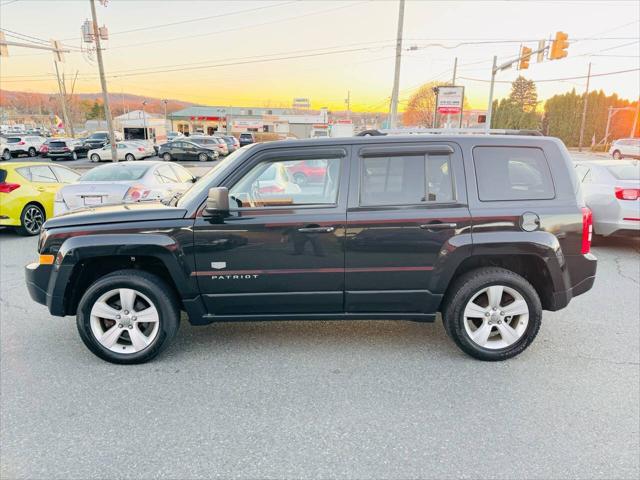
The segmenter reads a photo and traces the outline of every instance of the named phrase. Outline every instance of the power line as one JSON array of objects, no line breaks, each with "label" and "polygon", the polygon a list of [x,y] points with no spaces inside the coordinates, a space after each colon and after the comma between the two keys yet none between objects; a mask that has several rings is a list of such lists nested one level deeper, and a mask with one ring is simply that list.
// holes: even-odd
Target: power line
[{"label": "power line", "polygon": [[[536,83],[564,81],[582,79],[588,78],[585,76],[577,76],[575,77],[569,77],[550,79],[538,79],[540,80],[533,79],[532,81]],[[623,70],[598,74],[591,74],[591,77],[597,77],[614,75],[633,72],[640,71],[640,68],[635,68],[633,69]],[[458,77],[465,80],[479,82],[488,83],[492,82],[490,80],[465,77],[460,76],[462,77]],[[495,83],[506,83],[510,84],[513,81],[500,81],[496,80]]]}]

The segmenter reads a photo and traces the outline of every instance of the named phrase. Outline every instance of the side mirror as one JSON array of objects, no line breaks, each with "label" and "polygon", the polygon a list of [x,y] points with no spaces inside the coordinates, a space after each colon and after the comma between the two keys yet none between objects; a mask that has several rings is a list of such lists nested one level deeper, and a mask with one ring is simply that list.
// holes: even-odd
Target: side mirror
[{"label": "side mirror", "polygon": [[228,188],[224,187],[210,188],[209,191],[206,206],[204,210],[204,215],[209,217],[226,215],[229,211],[229,195]]}]

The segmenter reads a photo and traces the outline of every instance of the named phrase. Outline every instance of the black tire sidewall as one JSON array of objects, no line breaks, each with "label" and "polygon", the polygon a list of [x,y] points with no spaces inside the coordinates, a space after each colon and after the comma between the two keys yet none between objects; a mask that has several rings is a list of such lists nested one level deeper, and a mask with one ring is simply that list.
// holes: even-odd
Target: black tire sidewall
[{"label": "black tire sidewall", "polygon": [[[541,324],[542,310],[540,299],[532,285],[525,279],[516,273],[500,268],[483,268],[467,273],[456,282],[457,287],[444,310],[443,315],[446,332],[464,352],[478,359],[488,361],[499,361],[508,359],[518,355],[532,343],[538,332]],[[526,301],[529,309],[529,317],[526,330],[520,339],[514,344],[502,349],[487,349],[476,344],[468,335],[464,326],[464,309],[471,298],[479,291],[491,285],[503,285],[518,291]]]},{"label": "black tire sidewall", "polygon": [[166,161],[171,161],[171,155],[168,153],[164,153],[162,157],[163,160]]},{"label": "black tire sidewall", "polygon": [[90,157],[90,161],[95,163],[99,163],[100,161],[101,160],[99,155],[97,154],[92,154]]},{"label": "black tire sidewall", "polygon": [[125,161],[134,161],[135,159],[135,158],[132,154],[128,154],[126,155],[125,156]]},{"label": "black tire sidewall", "polygon": [[36,204],[30,203],[24,207],[20,215],[20,219],[21,225],[17,230],[18,233],[23,236],[35,236],[39,234],[42,229],[42,224],[37,232],[29,232],[24,225],[24,217],[28,209],[36,207],[41,212],[43,219],[43,224],[46,219],[46,214],[43,208]]},{"label": "black tire sidewall", "polygon": [[28,150],[28,156],[31,157],[35,157],[37,154],[37,152],[35,148],[31,147]]},{"label": "black tire sidewall", "polygon": [[[76,323],[81,339],[91,352],[106,361],[118,364],[134,364],[143,363],[152,359],[166,346],[175,335],[178,329],[180,312],[176,300],[173,296],[166,293],[171,291],[170,287],[160,279],[150,274],[128,270],[108,275],[98,280],[90,286],[80,300],[77,311]],[[137,290],[146,296],[154,303],[159,315],[159,331],[151,345],[139,352],[128,354],[121,354],[111,351],[100,344],[93,334],[90,323],[90,315],[91,309],[97,299],[103,294],[117,288],[131,288]]]}]

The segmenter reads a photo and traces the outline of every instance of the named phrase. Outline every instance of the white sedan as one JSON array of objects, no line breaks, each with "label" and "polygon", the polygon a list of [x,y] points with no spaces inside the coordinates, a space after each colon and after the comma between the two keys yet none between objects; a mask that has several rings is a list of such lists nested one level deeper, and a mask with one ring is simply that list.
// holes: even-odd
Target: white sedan
[{"label": "white sedan", "polygon": [[180,165],[158,161],[141,161],[116,163],[99,166],[90,170],[78,179],[75,183],[66,185],[56,193],[54,203],[54,215],[59,215],[76,209],[110,204],[129,203],[145,201],[157,201],[168,202],[177,196],[182,194],[192,186],[196,179],[190,172]]},{"label": "white sedan", "polygon": [[[127,161],[140,160],[148,156],[148,154],[145,147],[135,142],[117,142],[116,147],[118,160],[125,160]],[[88,155],[87,155],[91,162],[95,162],[95,163],[106,160],[112,160],[111,149],[111,145],[104,145],[106,146],[96,149],[89,150]]]}]

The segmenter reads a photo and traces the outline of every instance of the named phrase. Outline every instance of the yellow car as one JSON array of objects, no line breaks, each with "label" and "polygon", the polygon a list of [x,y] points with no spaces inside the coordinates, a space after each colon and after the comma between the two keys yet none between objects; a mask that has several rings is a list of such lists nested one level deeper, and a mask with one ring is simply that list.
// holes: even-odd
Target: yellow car
[{"label": "yellow car", "polygon": [[0,164],[0,226],[17,227],[17,232],[21,235],[37,235],[46,219],[52,217],[55,193],[66,184],[73,183],[81,176],[72,169],[58,165],[40,162],[17,162]]}]

